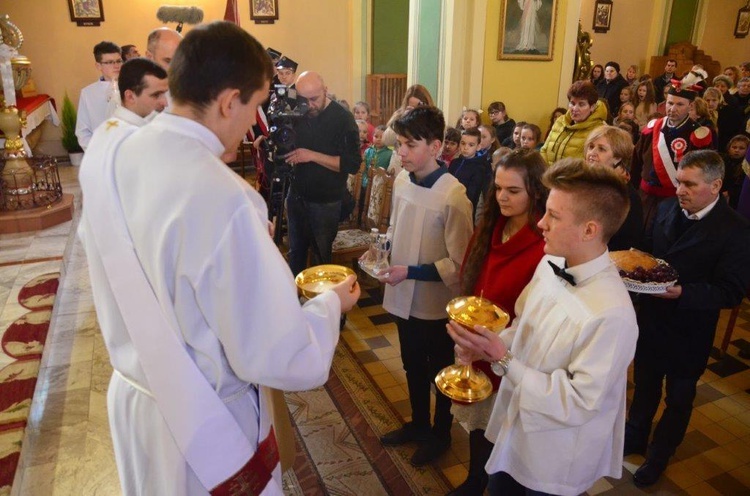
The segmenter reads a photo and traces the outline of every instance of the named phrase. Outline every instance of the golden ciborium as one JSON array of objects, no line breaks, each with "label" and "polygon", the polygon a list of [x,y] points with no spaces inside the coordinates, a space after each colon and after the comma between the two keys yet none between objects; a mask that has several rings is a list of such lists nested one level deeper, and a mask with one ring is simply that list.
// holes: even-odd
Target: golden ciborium
[{"label": "golden ciborium", "polygon": [[340,283],[350,275],[354,274],[353,270],[345,266],[330,264],[325,264],[308,268],[299,273],[295,278],[295,283],[303,297],[312,298]]},{"label": "golden ciborium", "polygon": [[[470,365],[453,365],[443,369],[435,378],[435,384],[442,393],[453,400],[468,403],[474,403],[487,399],[492,393],[492,384],[486,374]],[[504,310],[483,297],[469,296],[454,298],[448,303],[446,310],[450,318],[470,331],[475,333],[474,326],[479,325],[483,326],[494,332],[498,332],[506,326],[510,319],[509,314]]]}]

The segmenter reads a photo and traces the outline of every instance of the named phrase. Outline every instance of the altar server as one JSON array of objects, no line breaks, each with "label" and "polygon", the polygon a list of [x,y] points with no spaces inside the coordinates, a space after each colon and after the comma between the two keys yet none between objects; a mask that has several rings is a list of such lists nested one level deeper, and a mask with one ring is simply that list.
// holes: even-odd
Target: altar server
[{"label": "altar server", "polygon": [[489,474],[490,495],[535,494],[578,495],[585,492],[602,476],[620,477],[622,471],[627,375],[627,368],[634,354],[637,337],[635,313],[626,289],[609,257],[607,242],[625,220],[629,199],[626,186],[612,169],[588,165],[581,160],[568,158],[555,163],[544,175],[544,184],[550,188],[545,215],[538,224],[545,241],[545,253],[532,279],[516,301],[516,317],[509,328],[498,335],[480,326],[475,327],[479,334],[474,334],[451,321],[449,332],[458,345],[456,349],[462,364],[480,357],[492,363],[492,371],[503,378],[486,432],[487,438],[495,444],[486,467]]},{"label": "altar server", "polygon": [[86,150],[96,128],[107,118],[112,115],[119,102],[117,81],[123,62],[119,46],[109,41],[102,41],[95,46],[93,51],[97,69],[101,75],[99,80],[87,86],[81,90],[78,107],[75,133],[81,147]]}]

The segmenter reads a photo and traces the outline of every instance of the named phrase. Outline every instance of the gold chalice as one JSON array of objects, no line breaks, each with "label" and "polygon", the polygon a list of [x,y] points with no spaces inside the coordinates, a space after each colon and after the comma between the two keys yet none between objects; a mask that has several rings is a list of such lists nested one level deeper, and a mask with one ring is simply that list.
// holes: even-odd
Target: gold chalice
[{"label": "gold chalice", "polygon": [[[492,393],[492,385],[490,379],[482,371],[474,369],[472,365],[453,365],[443,369],[435,378],[435,384],[442,393],[452,399],[466,403],[473,403],[481,401],[489,397]],[[456,298],[450,301],[446,308],[449,318],[474,333],[474,325],[481,325],[496,333],[508,324],[510,318],[507,312],[483,297],[467,296]]]},{"label": "gold chalice", "polygon": [[340,283],[350,275],[354,274],[353,270],[345,266],[330,264],[326,264],[308,268],[299,273],[295,278],[295,282],[302,296],[308,298],[312,298]]}]

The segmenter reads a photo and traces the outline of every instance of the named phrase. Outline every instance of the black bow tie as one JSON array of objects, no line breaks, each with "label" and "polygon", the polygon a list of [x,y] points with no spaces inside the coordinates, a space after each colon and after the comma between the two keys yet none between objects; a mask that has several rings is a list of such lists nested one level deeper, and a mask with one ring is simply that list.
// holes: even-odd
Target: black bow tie
[{"label": "black bow tie", "polygon": [[548,262],[552,269],[555,275],[563,279],[573,286],[577,286],[576,285],[575,279],[573,275],[567,272],[565,268],[561,268],[549,260]]}]

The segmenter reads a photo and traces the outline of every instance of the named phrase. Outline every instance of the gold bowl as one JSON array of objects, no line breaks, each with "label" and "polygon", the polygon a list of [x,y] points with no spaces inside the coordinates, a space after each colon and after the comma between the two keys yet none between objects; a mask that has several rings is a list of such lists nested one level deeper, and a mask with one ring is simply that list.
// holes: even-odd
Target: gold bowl
[{"label": "gold bowl", "polygon": [[481,297],[473,296],[463,296],[452,299],[447,305],[446,310],[450,319],[455,321],[470,330],[474,332],[474,326],[479,325],[483,326],[494,332],[500,331],[508,324],[510,317],[506,311],[489,300]]},{"label": "gold bowl", "polygon": [[331,288],[335,285],[342,282],[347,277],[354,274],[353,270],[345,266],[330,264],[326,264],[308,268],[299,273],[295,278],[295,282],[301,294],[307,298],[312,298]]}]

